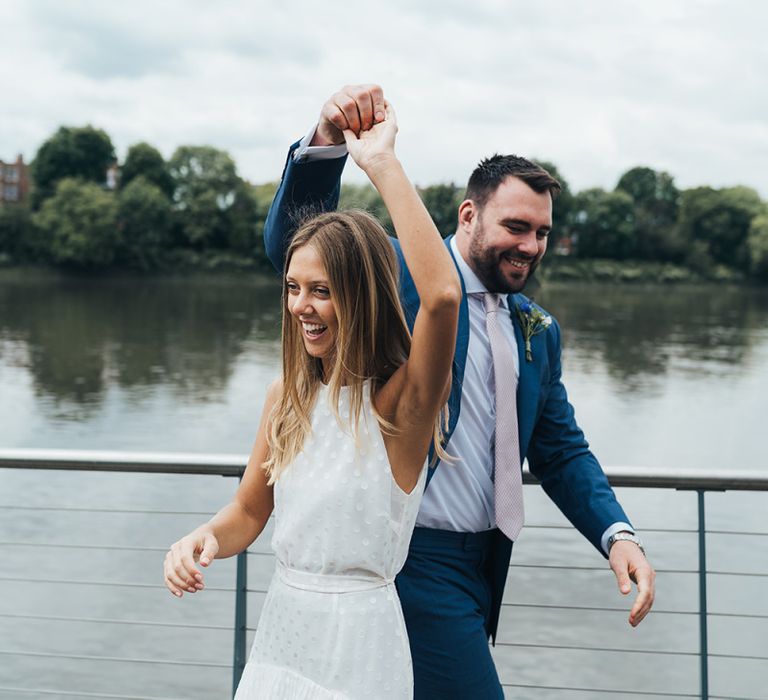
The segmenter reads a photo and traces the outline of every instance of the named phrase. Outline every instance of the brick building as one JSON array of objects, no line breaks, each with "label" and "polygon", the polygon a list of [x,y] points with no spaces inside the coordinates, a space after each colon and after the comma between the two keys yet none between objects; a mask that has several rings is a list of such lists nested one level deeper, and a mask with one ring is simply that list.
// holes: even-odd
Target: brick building
[{"label": "brick building", "polygon": [[9,163],[0,160],[0,206],[10,203],[18,203],[25,200],[29,191],[29,184],[28,167],[24,162],[22,156],[18,155],[15,162]]}]

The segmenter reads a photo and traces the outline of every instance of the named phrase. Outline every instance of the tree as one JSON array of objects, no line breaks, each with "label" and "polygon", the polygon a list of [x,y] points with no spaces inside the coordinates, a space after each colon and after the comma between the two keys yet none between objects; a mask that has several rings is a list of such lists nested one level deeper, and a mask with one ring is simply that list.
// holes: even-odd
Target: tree
[{"label": "tree", "polygon": [[616,191],[623,191],[631,196],[635,207],[635,252],[637,257],[654,260],[672,260],[679,259],[682,253],[674,232],[679,207],[680,193],[671,175],[662,171],[656,171],[647,167],[635,167],[623,174],[617,184]]},{"label": "tree", "polygon": [[261,217],[261,226],[259,227],[260,210],[259,203],[254,188],[242,180],[235,190],[233,203],[227,213],[229,221],[228,230],[228,235],[226,243],[228,248],[238,253],[257,258],[264,256],[263,240],[259,239],[263,232],[263,222],[266,215],[265,211]]},{"label": "tree", "polygon": [[128,264],[146,270],[157,266],[163,252],[171,244],[172,220],[171,202],[158,186],[148,180],[144,176],[140,175],[131,180],[119,193],[118,200],[117,218],[122,240],[120,258]]},{"label": "tree", "polygon": [[561,192],[553,201],[553,227],[548,239],[548,250],[555,250],[558,240],[572,236],[575,211],[575,199],[568,182],[562,175],[554,164],[549,161],[536,159],[536,163],[542,167],[561,184]]},{"label": "tree", "polygon": [[622,174],[615,189],[624,191],[631,196],[636,205],[649,210],[656,210],[659,215],[664,215],[666,219],[671,220],[675,218],[678,209],[680,192],[674,183],[674,178],[665,171],[656,171],[648,167],[635,167]]},{"label": "tree", "polygon": [[65,177],[57,186],[54,196],[45,201],[40,211],[36,213],[34,219],[50,243],[50,253],[55,262],[82,267],[97,267],[112,264],[119,246],[120,239],[117,223],[117,202],[114,195],[95,184]]},{"label": "tree", "polygon": [[4,253],[14,258],[21,257],[22,252],[29,241],[32,227],[31,214],[28,208],[22,204],[0,206],[0,254]]},{"label": "tree", "polygon": [[159,151],[149,144],[142,142],[129,147],[125,162],[121,170],[121,187],[126,188],[137,176],[143,176],[150,183],[156,186],[169,199],[173,197],[174,189],[174,184],[166,163]]},{"label": "tree", "polygon": [[682,192],[678,224],[679,233],[686,248],[695,251],[697,257],[696,264],[700,265],[706,255],[712,264],[724,265],[748,272],[750,256],[746,241],[752,220],[764,210],[764,205],[756,191],[746,187],[735,187],[716,190],[709,187],[700,187]]},{"label": "tree", "polygon": [[578,237],[578,256],[590,258],[601,257],[621,260],[631,258],[633,254],[634,212],[633,199],[624,191],[606,192],[599,188],[593,188],[579,193],[575,198],[573,231]]},{"label": "tree", "polygon": [[752,220],[748,236],[748,248],[750,256],[750,268],[752,273],[761,280],[768,281],[768,212],[757,216]]},{"label": "tree", "polygon": [[227,153],[209,146],[182,146],[176,150],[169,162],[169,170],[175,185],[174,199],[183,238],[188,243],[197,248],[207,248],[224,247],[229,239],[231,222],[227,213],[233,205],[242,182],[237,174],[235,163]]},{"label": "tree", "polygon": [[52,196],[58,182],[65,178],[78,178],[82,180],[101,184],[105,183],[107,170],[115,160],[115,152],[110,137],[102,130],[89,126],[82,127],[62,127],[40,147],[32,165],[32,178],[35,185],[33,203],[37,209],[44,200]]},{"label": "tree", "polygon": [[264,226],[268,212],[275,195],[278,185],[275,181],[258,185],[249,185],[256,206],[254,230],[255,245],[254,248],[254,256],[261,261],[267,263],[268,261],[264,244],[263,237]]},{"label": "tree", "polygon": [[388,232],[394,233],[390,216],[377,190],[370,184],[359,185],[343,184],[341,187],[339,206],[339,210],[352,209],[362,209],[368,212],[377,218]]},{"label": "tree", "polygon": [[434,185],[419,189],[420,196],[433,219],[440,233],[444,238],[456,232],[458,220],[458,207],[462,200],[463,191],[452,183]]}]

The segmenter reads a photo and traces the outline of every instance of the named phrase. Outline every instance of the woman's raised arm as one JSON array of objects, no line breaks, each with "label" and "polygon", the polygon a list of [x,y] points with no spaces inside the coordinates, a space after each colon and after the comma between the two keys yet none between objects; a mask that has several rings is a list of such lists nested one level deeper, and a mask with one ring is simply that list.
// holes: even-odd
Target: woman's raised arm
[{"label": "woman's raised arm", "polygon": [[415,321],[411,352],[406,364],[397,371],[405,376],[397,378],[399,388],[398,412],[407,411],[409,421],[416,420],[424,425],[431,425],[448,396],[461,294],[460,281],[452,257],[414,187],[407,177],[394,151],[397,124],[394,109],[387,103],[385,121],[376,124],[369,130],[360,133],[359,137],[349,130],[344,133],[350,155],[365,172],[382,197],[394,225],[406,263],[420,298],[420,308]]}]

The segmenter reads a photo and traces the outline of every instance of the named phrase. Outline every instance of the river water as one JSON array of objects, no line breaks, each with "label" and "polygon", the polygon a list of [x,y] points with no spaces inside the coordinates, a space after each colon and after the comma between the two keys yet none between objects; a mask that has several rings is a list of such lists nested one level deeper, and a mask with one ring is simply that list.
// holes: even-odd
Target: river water
[{"label": "river water", "polygon": [[[279,289],[273,276],[223,276],[87,278],[8,270],[0,273],[0,446],[246,454],[251,446],[267,384],[279,371]],[[233,562],[215,562],[205,593],[176,602],[159,587],[160,562],[166,546],[228,500],[235,487],[233,480],[220,478],[0,470],[0,534],[4,564],[0,577],[0,698],[56,698],[46,689],[67,690],[61,697],[225,698],[230,684]],[[591,445],[604,465],[768,471],[765,431],[768,388],[768,290],[724,287],[663,287],[554,284],[538,290],[535,298],[562,322],[565,383]],[[526,488],[528,526],[514,553],[496,657],[509,698],[590,698],[595,692],[551,688],[600,688],[600,697],[638,697],[628,691],[685,694],[698,690],[697,580],[695,496],[686,493],[621,490],[618,495],[646,542],[659,573],[658,611],[634,631],[625,622],[627,602],[621,599],[601,557],[571,529],[536,487]],[[708,494],[709,569],[752,576],[710,575],[710,640],[711,692],[722,697],[766,698],[764,679],[768,678],[768,604],[763,594],[768,568],[768,536],[720,534],[724,532],[765,532],[766,494]],[[272,566],[266,532],[255,544],[249,560],[249,626],[254,627]],[[154,621],[201,627],[172,627],[144,624]],[[570,605],[568,610],[524,605]],[[615,613],[574,608],[610,607]],[[562,568],[528,568],[535,563]]]}]

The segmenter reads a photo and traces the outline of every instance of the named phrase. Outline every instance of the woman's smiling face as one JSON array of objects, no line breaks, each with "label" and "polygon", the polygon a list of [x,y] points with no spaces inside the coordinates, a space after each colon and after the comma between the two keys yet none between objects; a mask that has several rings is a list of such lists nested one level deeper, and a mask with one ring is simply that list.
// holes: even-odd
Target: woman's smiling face
[{"label": "woman's smiling face", "polygon": [[337,312],[332,299],[327,273],[319,255],[310,243],[294,250],[286,275],[287,299],[287,309],[299,325],[305,348],[311,356],[323,360],[324,371],[329,372],[328,362],[334,358],[338,328]]}]

